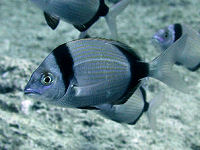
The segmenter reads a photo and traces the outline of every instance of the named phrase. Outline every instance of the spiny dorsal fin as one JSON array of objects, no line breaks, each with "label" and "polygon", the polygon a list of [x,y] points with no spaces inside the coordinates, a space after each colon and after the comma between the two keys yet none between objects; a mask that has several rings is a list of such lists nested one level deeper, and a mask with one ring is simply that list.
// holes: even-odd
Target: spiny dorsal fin
[{"label": "spiny dorsal fin", "polygon": [[54,17],[45,12],[44,11],[44,16],[47,23],[53,30],[56,29],[57,25],[58,27],[59,22],[59,18]]}]

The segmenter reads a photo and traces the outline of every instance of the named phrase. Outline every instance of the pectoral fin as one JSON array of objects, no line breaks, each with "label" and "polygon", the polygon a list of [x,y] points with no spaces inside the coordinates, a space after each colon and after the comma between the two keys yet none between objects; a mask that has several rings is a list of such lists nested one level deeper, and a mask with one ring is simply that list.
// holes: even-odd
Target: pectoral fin
[{"label": "pectoral fin", "polygon": [[59,22],[59,18],[57,18],[48,14],[49,13],[44,12],[44,16],[47,23],[53,30],[56,29],[57,25],[58,27]]},{"label": "pectoral fin", "polygon": [[75,92],[75,96],[78,97],[86,97],[92,95],[99,95],[99,91],[101,91],[101,86],[104,86],[105,83],[103,81],[102,83],[98,83],[84,86],[74,85],[73,88]]}]

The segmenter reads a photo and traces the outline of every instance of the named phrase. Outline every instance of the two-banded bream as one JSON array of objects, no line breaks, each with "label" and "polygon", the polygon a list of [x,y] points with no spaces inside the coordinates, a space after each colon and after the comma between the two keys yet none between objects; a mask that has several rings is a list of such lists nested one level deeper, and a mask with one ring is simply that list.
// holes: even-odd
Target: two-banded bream
[{"label": "two-banded bream", "polygon": [[105,4],[104,0],[29,0],[32,2],[41,9],[43,10],[45,19],[47,23],[52,29],[56,29],[59,23],[60,18],[61,19],[71,24],[77,29],[81,32],[80,37],[81,38],[87,37],[87,31],[101,16],[105,17],[107,23],[112,35],[112,38],[115,39],[117,38],[117,31],[116,18],[128,5],[130,1],[131,0],[122,0],[115,4],[111,7],[110,8]]},{"label": "two-banded bream", "polygon": [[177,45],[177,49],[181,49],[183,53],[175,55],[176,59],[176,64],[178,65],[182,65],[188,69],[192,71],[195,71],[200,68],[200,37],[199,33],[190,28],[189,26],[182,24],[176,23],[178,24],[173,24],[160,30],[154,34],[153,39],[155,46],[159,47],[162,51],[167,49],[179,39],[182,40],[183,36],[186,35],[187,35],[187,39],[185,43],[181,43],[181,45]]},{"label": "two-banded bream", "polygon": [[63,107],[67,107],[83,109],[95,109],[100,110],[100,113],[109,118],[118,122],[133,124],[138,120],[142,113],[150,108],[144,97],[145,97],[140,87],[143,79],[147,77],[151,77],[157,79],[170,86],[179,90],[184,91],[185,86],[180,77],[175,74],[171,69],[174,63],[174,52],[180,52],[172,47],[163,52],[151,62],[147,63],[141,60],[141,59],[132,48],[122,43],[115,41],[103,39],[88,38],[86,39],[75,40],[61,45],[54,49],[34,72],[31,77],[24,90],[25,94],[30,95],[43,101],[49,103]]}]

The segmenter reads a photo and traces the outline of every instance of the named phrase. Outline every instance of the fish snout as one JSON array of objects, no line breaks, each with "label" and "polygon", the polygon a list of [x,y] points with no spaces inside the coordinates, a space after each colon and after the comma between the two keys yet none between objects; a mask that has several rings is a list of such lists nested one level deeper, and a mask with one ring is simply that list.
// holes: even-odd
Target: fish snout
[{"label": "fish snout", "polygon": [[27,85],[24,90],[24,94],[27,95],[40,95],[41,93],[40,92],[36,90],[31,88]]},{"label": "fish snout", "polygon": [[163,38],[156,34],[152,37],[152,40],[155,42],[159,42],[157,43],[162,42],[165,40]]}]

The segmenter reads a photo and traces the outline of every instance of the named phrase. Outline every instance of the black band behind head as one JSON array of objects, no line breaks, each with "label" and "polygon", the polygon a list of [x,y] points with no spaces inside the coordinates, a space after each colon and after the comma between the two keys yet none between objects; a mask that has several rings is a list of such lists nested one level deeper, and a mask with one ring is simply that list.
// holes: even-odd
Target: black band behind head
[{"label": "black band behind head", "polygon": [[65,91],[67,90],[70,83],[70,81],[74,74],[73,67],[74,62],[73,61],[72,57],[69,51],[69,49],[66,44],[63,44],[57,47],[57,48],[53,50],[53,55],[55,56],[56,62],[60,69],[64,83],[65,87]]},{"label": "black band behind head", "polygon": [[182,35],[182,25],[178,23],[176,24],[174,24],[175,37],[175,41],[179,39]]}]

